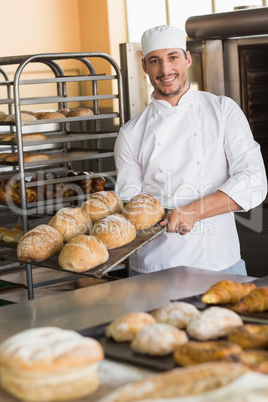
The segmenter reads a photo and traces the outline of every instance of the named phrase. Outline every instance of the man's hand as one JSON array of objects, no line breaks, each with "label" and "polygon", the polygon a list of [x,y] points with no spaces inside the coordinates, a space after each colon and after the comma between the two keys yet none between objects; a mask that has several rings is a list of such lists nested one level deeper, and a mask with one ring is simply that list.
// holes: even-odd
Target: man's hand
[{"label": "man's hand", "polygon": [[178,233],[184,235],[192,230],[195,223],[199,220],[197,212],[193,207],[193,203],[188,205],[179,207],[172,210],[168,212],[164,220],[159,224],[162,226],[167,226],[167,232]]}]

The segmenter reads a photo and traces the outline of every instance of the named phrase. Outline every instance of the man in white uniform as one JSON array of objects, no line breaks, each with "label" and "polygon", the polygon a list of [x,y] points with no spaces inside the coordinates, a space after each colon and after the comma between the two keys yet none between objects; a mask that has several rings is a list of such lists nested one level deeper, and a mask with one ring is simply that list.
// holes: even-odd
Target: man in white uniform
[{"label": "man in white uniform", "polygon": [[166,225],[167,231],[136,252],[130,259],[131,274],[146,273],[178,266],[187,266],[217,271],[224,271],[239,274],[246,274],[245,263],[241,258],[239,241],[234,218],[234,211],[247,211],[262,203],[267,193],[267,182],[264,165],[259,146],[254,140],[246,118],[238,105],[230,98],[193,90],[188,80],[188,70],[191,65],[191,55],[186,49],[186,36],[183,30],[170,26],[160,26],[148,30],[142,35],[143,69],[148,75],[154,88],[150,103],[145,110],[128,122],[121,128],[115,147],[115,159],[117,171],[117,180],[115,191],[124,199],[128,199],[142,192],[151,194],[170,210],[161,225]]}]

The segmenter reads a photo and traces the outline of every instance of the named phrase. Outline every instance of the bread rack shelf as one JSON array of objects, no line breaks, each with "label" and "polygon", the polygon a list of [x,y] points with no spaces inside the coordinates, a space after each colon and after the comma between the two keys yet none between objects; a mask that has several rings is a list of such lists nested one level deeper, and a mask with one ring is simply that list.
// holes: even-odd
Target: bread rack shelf
[{"label": "bread rack shelf", "polygon": [[[113,189],[116,173],[113,160],[113,145],[119,129],[124,122],[122,75],[120,68],[112,57],[102,52],[83,52],[79,53],[51,53],[21,56],[4,57],[0,58],[0,88],[4,95],[0,97],[0,110],[10,115],[14,115],[14,122],[0,121],[0,131],[4,134],[15,134],[16,140],[2,141],[0,136],[0,158],[3,153],[17,153],[17,160],[10,162],[1,159],[0,164],[1,180],[16,179],[20,182],[21,201],[20,206],[0,205],[0,225],[9,227],[18,222],[22,224],[25,233],[31,227],[31,220],[37,214],[48,221],[57,210],[65,206],[80,205],[89,194],[81,192],[68,197],[64,196],[27,203],[27,189],[52,186],[66,183],[75,185],[81,180],[102,177],[106,180],[107,189]],[[26,109],[32,111],[53,111],[76,107],[88,107],[93,111],[93,115],[85,116],[22,121],[21,114]],[[32,265],[26,264],[26,271],[28,299],[34,299],[34,287],[32,275]],[[49,155],[49,159],[36,162],[25,162],[25,153],[44,153]],[[42,133],[46,135],[45,141],[23,142],[23,135],[29,133]],[[43,77],[34,74],[29,78],[28,70],[37,66],[42,66]],[[97,73],[94,63],[104,65],[111,73]],[[75,73],[66,66],[66,62],[76,64]],[[67,176],[70,171],[83,172],[78,176]],[[7,224],[1,217],[7,214],[12,217]],[[14,70],[15,65],[15,71],[10,78],[4,69]],[[102,84],[108,83],[112,89],[103,89]],[[31,181],[35,175],[38,181]],[[89,177],[85,172],[90,172]],[[106,106],[110,102],[111,106]]]}]

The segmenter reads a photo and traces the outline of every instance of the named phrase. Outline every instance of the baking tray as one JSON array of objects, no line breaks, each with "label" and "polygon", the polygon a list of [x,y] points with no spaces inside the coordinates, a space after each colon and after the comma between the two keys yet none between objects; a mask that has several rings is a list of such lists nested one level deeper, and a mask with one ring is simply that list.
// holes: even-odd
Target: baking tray
[{"label": "baking tray", "polygon": [[[88,276],[97,278],[101,278],[107,273],[114,268],[123,261],[136,251],[161,234],[166,231],[166,227],[159,226],[161,224],[157,224],[152,227],[147,229],[137,231],[136,238],[130,243],[121,247],[115,249],[109,250],[109,259],[104,263],[96,267],[84,272],[78,273],[84,276]],[[66,272],[66,270],[62,269],[58,264],[58,254],[50,259],[45,261],[31,263],[36,266],[40,266],[52,269],[60,270]],[[6,254],[6,258],[14,261],[21,262],[17,257],[16,253],[14,252],[7,255]]]}]

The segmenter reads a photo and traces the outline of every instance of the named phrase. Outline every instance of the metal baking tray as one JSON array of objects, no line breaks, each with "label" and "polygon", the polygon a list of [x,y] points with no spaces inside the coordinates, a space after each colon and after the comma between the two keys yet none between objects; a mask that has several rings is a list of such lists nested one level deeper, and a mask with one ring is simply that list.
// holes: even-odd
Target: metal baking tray
[{"label": "metal baking tray", "polygon": [[[84,276],[94,277],[97,278],[101,278],[123,261],[136,251],[161,234],[166,231],[166,227],[163,227],[157,224],[152,227],[147,229],[137,231],[136,237],[133,241],[128,244],[121,247],[115,249],[109,250],[109,259],[104,263],[96,267],[84,272],[78,273]],[[66,272],[66,270],[63,270],[58,264],[58,254],[50,259],[45,261],[32,263],[36,266],[40,266],[52,269],[60,270]],[[21,262],[17,257],[16,253],[14,252],[7,255],[6,254],[6,258],[14,261]]]}]

